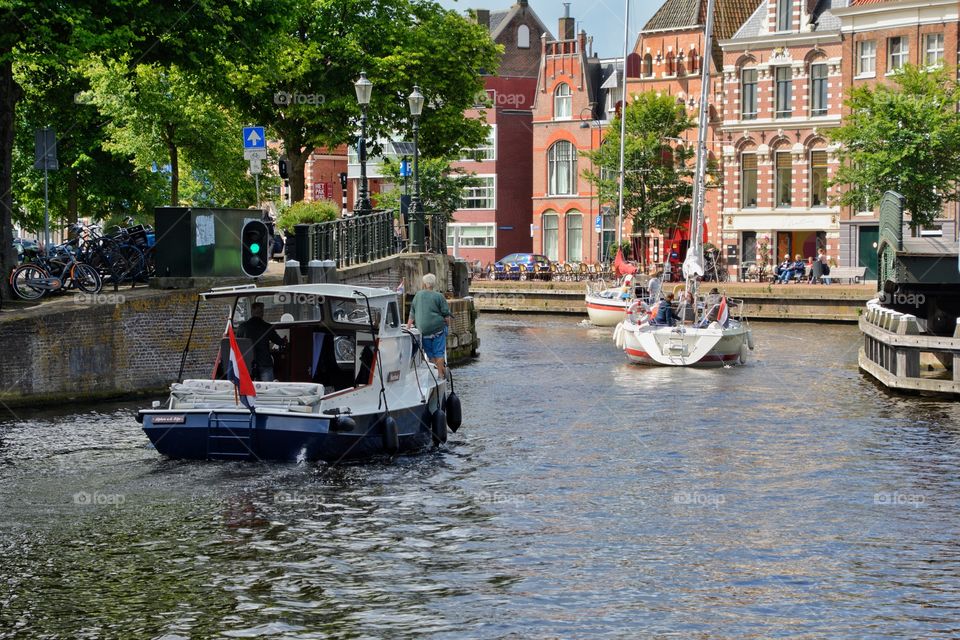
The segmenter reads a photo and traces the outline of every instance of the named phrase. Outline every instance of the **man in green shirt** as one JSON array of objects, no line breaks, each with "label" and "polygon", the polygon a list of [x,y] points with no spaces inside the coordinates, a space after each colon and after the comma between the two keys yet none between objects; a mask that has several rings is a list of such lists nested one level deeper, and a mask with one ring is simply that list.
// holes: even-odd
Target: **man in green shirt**
[{"label": "man in green shirt", "polygon": [[445,377],[446,336],[452,321],[452,315],[446,300],[443,295],[435,290],[437,280],[435,275],[427,273],[422,278],[423,288],[417,292],[412,301],[407,327],[415,325],[422,335],[422,344],[427,356],[436,366],[440,376]]}]

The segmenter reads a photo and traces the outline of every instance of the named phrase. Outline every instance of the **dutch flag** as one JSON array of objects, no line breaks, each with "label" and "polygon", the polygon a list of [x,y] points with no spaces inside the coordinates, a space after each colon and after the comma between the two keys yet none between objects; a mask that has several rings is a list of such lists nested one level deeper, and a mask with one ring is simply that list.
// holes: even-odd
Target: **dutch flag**
[{"label": "dutch flag", "polygon": [[721,327],[725,327],[727,323],[729,317],[729,313],[727,301],[725,296],[721,298],[717,314],[717,321]]},{"label": "dutch flag", "polygon": [[256,390],[248,371],[234,333],[232,323],[228,320],[227,327],[227,332],[230,342],[229,365],[227,369],[228,378],[235,386],[241,402],[253,412],[255,405]]}]

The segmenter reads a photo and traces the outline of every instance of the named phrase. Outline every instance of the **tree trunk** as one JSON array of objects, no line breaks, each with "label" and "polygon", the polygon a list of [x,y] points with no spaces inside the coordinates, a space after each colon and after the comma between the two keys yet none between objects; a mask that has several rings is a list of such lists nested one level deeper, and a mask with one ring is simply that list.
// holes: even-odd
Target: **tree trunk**
[{"label": "tree trunk", "polygon": [[8,55],[0,56],[0,71],[0,289],[3,297],[9,299],[12,295],[8,275],[17,263],[16,253],[13,248],[13,205],[12,182],[12,156],[15,132],[15,113],[17,104],[22,96],[21,88],[13,78],[12,61],[9,52],[1,52]]},{"label": "tree trunk", "polygon": [[174,138],[174,129],[173,125],[167,125],[167,131],[168,149],[170,162],[171,182],[170,206],[175,207],[179,206],[179,169],[178,150],[177,145],[173,142]]},{"label": "tree trunk", "polygon": [[304,149],[299,143],[290,143],[285,138],[284,143],[285,150],[288,160],[288,166],[291,200],[291,204],[304,200],[305,192],[305,165],[310,153],[310,149]]}]

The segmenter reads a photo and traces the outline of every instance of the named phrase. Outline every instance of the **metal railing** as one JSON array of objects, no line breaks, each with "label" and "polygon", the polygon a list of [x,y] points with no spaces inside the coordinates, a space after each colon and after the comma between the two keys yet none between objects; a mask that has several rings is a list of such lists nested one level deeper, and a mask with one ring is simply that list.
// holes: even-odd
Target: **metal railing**
[{"label": "metal railing", "polygon": [[[409,240],[395,223],[395,213],[391,210],[380,210],[368,215],[350,217],[322,223],[295,225],[296,255],[304,274],[310,260],[332,260],[341,268],[380,259],[409,250]],[[446,253],[447,215],[426,213],[426,250],[435,253]]]}]

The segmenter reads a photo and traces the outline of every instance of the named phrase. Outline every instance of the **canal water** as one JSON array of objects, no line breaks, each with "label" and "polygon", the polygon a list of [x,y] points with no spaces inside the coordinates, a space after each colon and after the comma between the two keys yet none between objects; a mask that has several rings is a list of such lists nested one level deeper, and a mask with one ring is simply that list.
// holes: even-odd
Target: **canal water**
[{"label": "canal water", "polygon": [[149,449],[131,413],[139,403],[53,412],[5,412],[0,421],[0,638],[270,637],[297,638],[582,638],[958,637],[960,630],[960,410],[955,404],[890,396],[857,373],[857,328],[848,325],[754,324],[757,348],[748,367],[701,371],[631,366],[611,343],[611,330],[584,327],[571,317],[483,315],[481,358],[455,371],[466,423],[442,451],[380,463],[339,467],[167,461]]}]

